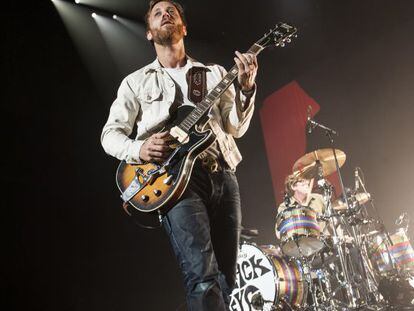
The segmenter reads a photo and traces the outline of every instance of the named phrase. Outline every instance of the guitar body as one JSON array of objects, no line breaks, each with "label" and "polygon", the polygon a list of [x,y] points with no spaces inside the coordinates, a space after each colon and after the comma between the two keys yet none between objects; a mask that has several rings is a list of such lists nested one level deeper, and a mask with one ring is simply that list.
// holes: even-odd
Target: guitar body
[{"label": "guitar body", "polygon": [[[122,194],[124,193],[134,180],[138,180],[138,184],[146,184],[137,193],[128,200],[130,207],[127,211],[130,215],[135,211],[151,213],[156,212],[165,213],[174,205],[184,192],[190,179],[193,166],[197,157],[211,145],[215,140],[215,136],[211,130],[199,131],[195,126],[188,134],[188,141],[184,144],[177,146],[169,160],[169,165],[167,165],[164,171],[159,169],[163,164],[150,163],[140,164],[129,164],[124,161],[121,162],[117,170],[117,185]],[[193,108],[186,106],[179,108],[176,116],[173,122],[169,124],[168,128],[172,127],[180,122]],[[151,176],[154,177],[146,183],[143,178],[158,170],[160,172]]]}]

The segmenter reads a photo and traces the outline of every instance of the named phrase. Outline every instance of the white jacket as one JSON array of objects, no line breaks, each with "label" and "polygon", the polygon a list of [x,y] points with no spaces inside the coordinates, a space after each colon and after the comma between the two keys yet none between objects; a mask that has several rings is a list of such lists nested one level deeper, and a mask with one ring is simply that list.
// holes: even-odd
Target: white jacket
[{"label": "white jacket", "polygon": [[[117,97],[111,106],[109,116],[101,134],[101,142],[106,153],[129,163],[143,163],[139,157],[140,149],[146,138],[159,131],[170,117],[169,110],[175,99],[175,83],[157,60],[127,76],[122,82],[118,90]],[[213,106],[209,114],[210,120],[209,124],[217,138],[217,142],[224,159],[231,169],[235,169],[242,158],[233,138],[241,137],[247,131],[254,109],[254,101],[256,90],[251,96],[247,97],[232,85]],[[188,58],[189,63],[196,67],[205,67],[209,69],[206,74],[208,91],[215,87],[226,74],[226,70],[218,65],[205,65]],[[135,140],[129,137],[133,131],[135,123],[138,127]]]}]

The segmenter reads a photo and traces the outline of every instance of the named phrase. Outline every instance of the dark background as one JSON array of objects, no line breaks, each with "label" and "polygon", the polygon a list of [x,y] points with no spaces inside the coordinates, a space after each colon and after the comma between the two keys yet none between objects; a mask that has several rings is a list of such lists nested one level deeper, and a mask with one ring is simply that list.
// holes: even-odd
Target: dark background
[{"label": "dark background", "polygon": [[[100,145],[100,133],[122,77],[152,60],[154,56],[151,46],[143,38],[142,17],[146,10],[146,1],[133,0],[103,1],[93,0],[91,5],[131,19],[139,26],[135,35],[107,22],[104,26],[116,33],[104,40],[87,8],[68,4],[63,8],[48,1],[6,3],[2,13],[2,91],[3,159],[1,168],[3,260],[1,278],[3,302],[18,310],[176,310],[184,299],[180,273],[162,230],[148,231],[136,227],[120,208],[119,194],[115,186],[115,171],[118,161],[106,155]],[[249,131],[238,143],[244,158],[237,171],[241,189],[244,225],[260,229],[259,244],[275,244],[273,233],[275,202],[259,117],[259,111],[264,99],[273,92],[294,80],[322,107],[316,119],[340,132],[335,145],[348,155],[343,170],[346,186],[353,187],[353,168],[359,165],[363,169],[368,189],[382,218],[392,233],[394,219],[403,212],[413,215],[414,142],[413,138],[414,94],[414,2],[407,0],[367,0],[363,1],[301,0],[211,1],[183,1],[189,24],[187,48],[192,56],[202,61],[219,63],[228,68],[232,66],[234,49],[245,50],[278,21],[288,21],[299,27],[299,37],[285,49],[266,50],[259,57],[257,109]],[[320,131],[309,136],[307,151],[327,147],[329,143]]]}]

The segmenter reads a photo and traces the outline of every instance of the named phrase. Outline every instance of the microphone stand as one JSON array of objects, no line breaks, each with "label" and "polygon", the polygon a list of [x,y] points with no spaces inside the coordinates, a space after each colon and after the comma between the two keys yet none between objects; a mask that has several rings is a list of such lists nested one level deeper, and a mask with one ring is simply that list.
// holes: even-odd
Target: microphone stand
[{"label": "microphone stand", "polygon": [[[334,157],[336,169],[337,170],[341,188],[342,189],[342,193],[346,194],[341,172],[339,164],[334,146],[334,142],[333,135],[338,135],[337,131],[323,125],[311,119],[308,114],[308,124],[309,128],[308,132],[311,133],[313,129],[317,127],[325,131],[325,133],[329,140],[331,145]],[[349,305],[352,309],[357,307],[355,295],[353,286],[351,285],[351,281],[348,269],[346,263],[345,255],[342,247],[342,243],[339,243],[338,254],[345,282],[346,283],[341,285],[345,287]],[[332,189],[324,184],[324,188],[325,196],[328,198],[327,203],[327,207],[328,217],[332,218],[336,218],[331,203]],[[331,220],[332,228],[335,243],[339,241],[339,239],[336,227],[334,220]],[[349,204],[348,199],[346,195],[344,195],[344,202],[349,210]]]}]

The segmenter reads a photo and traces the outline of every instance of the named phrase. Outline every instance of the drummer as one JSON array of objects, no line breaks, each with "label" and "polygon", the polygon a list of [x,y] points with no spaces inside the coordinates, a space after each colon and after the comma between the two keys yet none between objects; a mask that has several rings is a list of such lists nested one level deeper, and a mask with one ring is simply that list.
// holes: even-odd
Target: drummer
[{"label": "drummer", "polygon": [[[313,185],[314,179],[304,179],[303,177],[293,174],[286,176],[285,183],[285,198],[283,202],[279,205],[278,210],[278,219],[281,214],[285,209],[295,207],[308,207],[312,209],[316,212],[318,216],[322,215],[325,211],[326,205],[324,201],[324,197],[320,194],[312,192]],[[323,220],[318,222],[322,232],[325,227],[325,223]],[[276,230],[276,234],[278,238],[280,238],[278,230]]]},{"label": "drummer", "polygon": [[278,212],[279,213],[283,212],[286,208],[298,206],[304,206],[309,207],[316,211],[319,214],[323,214],[325,211],[325,205],[323,196],[317,193],[313,193],[312,191],[314,179],[305,179],[296,175],[292,174],[287,176],[285,180],[285,190],[286,196],[284,201],[279,205]]},{"label": "drummer", "polygon": [[[314,179],[306,179],[299,175],[291,174],[286,177],[285,182],[285,199],[279,206],[277,211],[278,213],[277,220],[281,220],[281,216],[283,211],[288,208],[303,207],[308,207],[315,211],[318,217],[323,216],[326,212],[326,204],[324,198],[321,194],[312,192]],[[324,220],[319,220],[318,223],[322,234],[326,237],[332,236],[332,227]],[[336,228],[338,236],[349,242],[353,239],[344,232],[339,223]],[[277,238],[280,239],[280,233],[277,228],[279,224],[279,221],[277,221],[275,229]]]}]

